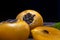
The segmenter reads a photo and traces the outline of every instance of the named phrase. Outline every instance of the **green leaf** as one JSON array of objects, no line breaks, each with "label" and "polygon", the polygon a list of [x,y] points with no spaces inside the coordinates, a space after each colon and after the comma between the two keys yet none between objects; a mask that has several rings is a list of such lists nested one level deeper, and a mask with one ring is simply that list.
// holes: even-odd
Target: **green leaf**
[{"label": "green leaf", "polygon": [[59,29],[60,31],[60,22],[57,22],[56,25],[55,23],[53,27]]}]

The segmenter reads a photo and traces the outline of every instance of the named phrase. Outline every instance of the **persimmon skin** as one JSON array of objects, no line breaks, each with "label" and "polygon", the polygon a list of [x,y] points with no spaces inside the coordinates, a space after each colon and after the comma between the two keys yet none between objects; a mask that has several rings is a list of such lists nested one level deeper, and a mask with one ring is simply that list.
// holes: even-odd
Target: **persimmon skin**
[{"label": "persimmon skin", "polygon": [[0,25],[0,40],[27,40],[30,32],[30,30],[29,26],[26,22],[18,20],[18,21],[12,23],[8,22],[1,22]]},{"label": "persimmon skin", "polygon": [[40,26],[38,27],[37,27],[31,30],[31,32],[33,36],[34,40],[60,40],[60,30],[57,29],[52,27],[44,26]]},{"label": "persimmon skin", "polygon": [[[23,17],[29,13],[34,16],[33,19],[32,23],[29,24],[30,28],[32,29],[38,26],[44,25],[43,24],[43,18],[40,13],[34,10],[25,10],[23,11],[17,15],[16,19],[19,19],[24,21],[26,20],[23,20]],[[28,19],[28,21],[29,21],[29,20]]]}]

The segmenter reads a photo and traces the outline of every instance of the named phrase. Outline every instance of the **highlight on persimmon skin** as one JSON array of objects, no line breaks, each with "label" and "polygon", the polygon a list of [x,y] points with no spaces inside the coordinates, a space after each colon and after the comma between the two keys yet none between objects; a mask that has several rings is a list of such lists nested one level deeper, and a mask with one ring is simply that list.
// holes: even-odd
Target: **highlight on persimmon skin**
[{"label": "highlight on persimmon skin", "polygon": [[57,29],[49,26],[40,26],[38,27],[37,27],[31,30],[32,35],[34,40],[60,40],[60,30]]},{"label": "highlight on persimmon skin", "polygon": [[0,39],[3,40],[27,40],[29,36],[30,33],[30,29],[28,24],[24,21],[16,20],[17,19],[11,20],[10,19],[5,21],[3,23],[3,20],[0,24]]},{"label": "highlight on persimmon skin", "polygon": [[21,12],[17,15],[16,19],[19,19],[24,21],[28,23],[31,29],[35,28],[35,27],[43,25],[43,18],[40,13],[34,10],[25,10]]}]

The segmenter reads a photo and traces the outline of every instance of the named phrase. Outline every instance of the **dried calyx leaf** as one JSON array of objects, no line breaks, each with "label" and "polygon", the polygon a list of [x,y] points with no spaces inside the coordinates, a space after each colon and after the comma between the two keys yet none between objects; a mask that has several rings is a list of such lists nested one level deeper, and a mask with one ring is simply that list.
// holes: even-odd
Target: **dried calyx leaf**
[{"label": "dried calyx leaf", "polygon": [[17,21],[17,19],[10,19],[6,20],[6,22],[13,23]]},{"label": "dried calyx leaf", "polygon": [[32,13],[27,13],[23,18],[23,20],[27,22],[29,24],[33,22],[34,18],[35,15],[30,14]]}]

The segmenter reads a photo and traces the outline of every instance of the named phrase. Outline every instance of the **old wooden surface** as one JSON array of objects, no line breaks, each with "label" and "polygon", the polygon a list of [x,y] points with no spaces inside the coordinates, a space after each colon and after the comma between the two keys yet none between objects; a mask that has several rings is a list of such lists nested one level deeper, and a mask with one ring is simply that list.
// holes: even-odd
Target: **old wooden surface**
[{"label": "old wooden surface", "polygon": [[27,39],[30,40],[34,40],[32,39]]}]

